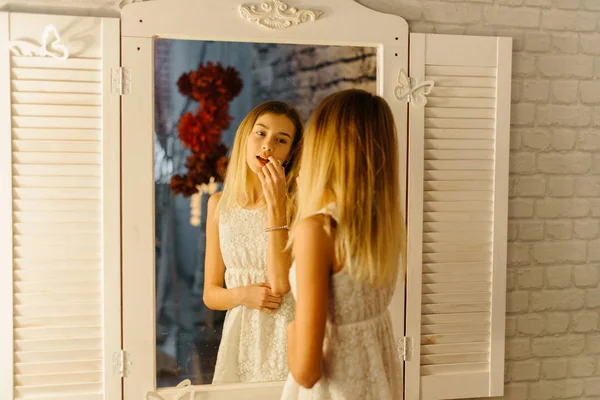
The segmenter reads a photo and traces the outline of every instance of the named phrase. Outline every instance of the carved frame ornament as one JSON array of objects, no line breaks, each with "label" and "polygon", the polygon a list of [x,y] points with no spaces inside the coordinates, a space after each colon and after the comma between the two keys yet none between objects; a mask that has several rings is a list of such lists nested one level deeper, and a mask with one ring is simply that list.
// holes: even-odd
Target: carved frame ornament
[{"label": "carved frame ornament", "polygon": [[253,4],[246,3],[240,5],[238,9],[241,17],[251,22],[256,23],[261,26],[270,29],[281,29],[295,26],[305,22],[311,22],[317,20],[323,13],[322,11],[310,9],[300,9],[292,7],[280,0],[267,0],[258,6]]}]

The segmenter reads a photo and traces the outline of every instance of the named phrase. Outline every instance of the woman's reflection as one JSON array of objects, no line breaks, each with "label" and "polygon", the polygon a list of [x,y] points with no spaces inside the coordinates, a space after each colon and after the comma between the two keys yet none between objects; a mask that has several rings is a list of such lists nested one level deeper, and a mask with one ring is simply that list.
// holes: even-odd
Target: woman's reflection
[{"label": "woman's reflection", "polygon": [[297,174],[300,145],[303,129],[299,113],[287,104],[279,101],[270,101],[257,106],[242,121],[237,131],[225,180],[223,192],[211,196],[208,203],[204,296],[206,306],[214,310],[227,310],[214,375],[213,383],[250,382],[284,380],[288,373],[286,353],[288,323],[293,320],[293,299],[289,293],[288,271],[291,263],[290,252],[284,251],[288,236],[288,224],[293,214],[292,201],[296,190],[295,181]]}]

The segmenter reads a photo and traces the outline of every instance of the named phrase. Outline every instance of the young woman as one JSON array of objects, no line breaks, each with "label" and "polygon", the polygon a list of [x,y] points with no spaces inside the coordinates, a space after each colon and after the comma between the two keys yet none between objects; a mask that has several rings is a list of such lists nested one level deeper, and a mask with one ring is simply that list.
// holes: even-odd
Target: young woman
[{"label": "young woman", "polygon": [[296,301],[295,319],[288,327],[288,361],[290,373],[281,399],[393,400],[401,398],[402,386],[401,368],[388,309],[396,284],[404,235],[400,206],[398,145],[392,113],[384,100],[365,91],[348,90],[331,95],[321,103],[311,117],[304,139],[299,180],[298,211],[292,230],[290,241],[293,245],[294,262],[290,271],[290,280]]},{"label": "young woman", "polygon": [[204,298],[206,306],[215,310],[227,310],[214,376],[213,383],[225,383],[282,380],[287,376],[288,370],[286,360],[286,327],[293,318],[293,299],[289,292],[288,274],[292,256],[285,249],[288,238],[288,224],[291,218],[298,158],[303,129],[297,110],[282,102],[270,101],[257,106],[242,121],[236,134],[222,192],[211,196],[208,203]]}]

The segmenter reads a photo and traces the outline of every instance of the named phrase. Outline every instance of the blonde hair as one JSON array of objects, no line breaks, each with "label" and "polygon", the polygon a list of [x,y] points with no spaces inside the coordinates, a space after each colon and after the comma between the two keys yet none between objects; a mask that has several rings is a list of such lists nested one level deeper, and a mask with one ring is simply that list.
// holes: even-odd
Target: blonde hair
[{"label": "blonde hair", "polygon": [[300,189],[298,195],[298,211],[292,227],[290,243],[293,239],[295,226],[302,219],[315,214],[332,200],[336,203],[337,223],[334,240],[336,261],[342,263],[347,273],[357,281],[365,281],[377,287],[386,284],[395,284],[401,255],[404,247],[404,222],[400,205],[398,140],[392,113],[384,99],[362,90],[351,89],[335,93],[324,99],[311,116],[303,142],[301,162],[302,172]]},{"label": "blonde hair", "polygon": [[238,127],[232,148],[231,154],[224,181],[224,187],[216,215],[217,216],[230,211],[237,206],[249,203],[249,185],[248,174],[249,168],[246,161],[246,150],[248,138],[258,118],[265,114],[284,115],[294,124],[295,131],[288,161],[285,165],[285,169],[287,185],[287,206],[288,222],[295,211],[293,206],[296,190],[296,178],[299,170],[298,163],[300,156],[300,145],[303,134],[303,126],[300,115],[296,109],[286,103],[279,101],[268,101],[257,106],[246,115]]}]

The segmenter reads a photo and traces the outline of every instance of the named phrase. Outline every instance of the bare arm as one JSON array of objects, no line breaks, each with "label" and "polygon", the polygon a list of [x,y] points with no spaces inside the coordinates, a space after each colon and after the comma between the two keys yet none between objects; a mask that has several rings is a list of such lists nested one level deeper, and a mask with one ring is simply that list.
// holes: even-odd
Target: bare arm
[{"label": "bare arm", "polygon": [[215,219],[216,209],[220,200],[221,192],[209,197],[207,209],[206,238],[205,265],[205,276],[203,300],[207,307],[214,310],[228,310],[242,304],[240,288],[227,289],[223,287],[224,281],[225,266],[222,257],[220,247],[218,221]]},{"label": "bare arm", "polygon": [[228,310],[241,305],[267,312],[271,312],[277,309],[281,301],[280,297],[273,294],[267,283],[261,283],[227,289],[223,287],[225,268],[220,248],[218,221],[215,218],[216,210],[222,193],[218,193],[210,197],[208,202],[206,236],[205,272],[204,291],[203,299],[206,306],[211,309],[216,310]]},{"label": "bare arm", "polygon": [[290,371],[297,382],[304,387],[311,388],[320,378],[322,374],[323,345],[325,333],[329,281],[334,259],[333,240],[331,236],[325,232],[324,227],[325,220],[323,215],[316,215],[300,222],[297,227],[294,243],[294,250],[296,266],[296,273],[297,293],[295,319],[288,328],[288,363]]},{"label": "bare arm", "polygon": [[[287,220],[286,205],[287,201],[286,194],[286,180],[284,168],[273,157],[269,157],[270,162],[266,165],[258,175],[260,180],[268,208],[267,215],[267,221],[268,227],[280,227],[288,224]],[[290,289],[289,282],[289,269],[291,265],[291,256],[289,251],[285,251],[285,247],[288,239],[288,230],[276,230],[268,232],[267,267],[267,275],[269,283],[273,293],[280,295],[288,293]]]},{"label": "bare arm", "polygon": [[[291,265],[291,256],[290,252],[285,250],[288,239],[288,230],[276,230],[268,232],[267,263],[267,277],[273,293],[280,295],[286,294],[290,291],[289,278],[289,269]],[[278,210],[269,209],[267,218],[269,227],[279,227],[287,224],[285,204]]]}]

